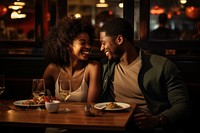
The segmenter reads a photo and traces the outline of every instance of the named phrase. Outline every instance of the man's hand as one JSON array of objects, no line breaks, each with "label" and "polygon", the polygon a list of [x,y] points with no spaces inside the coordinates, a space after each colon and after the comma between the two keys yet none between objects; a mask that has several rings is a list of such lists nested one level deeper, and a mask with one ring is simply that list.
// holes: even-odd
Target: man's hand
[{"label": "man's hand", "polygon": [[160,123],[160,116],[156,115],[154,116],[148,113],[145,113],[141,112],[143,113],[138,113],[134,115],[134,119],[137,126],[141,129],[152,129],[158,127]]}]

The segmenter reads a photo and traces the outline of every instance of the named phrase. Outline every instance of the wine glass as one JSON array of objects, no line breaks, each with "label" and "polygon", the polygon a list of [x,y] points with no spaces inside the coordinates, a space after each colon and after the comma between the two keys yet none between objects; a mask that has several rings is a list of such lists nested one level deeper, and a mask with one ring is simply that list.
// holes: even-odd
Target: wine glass
[{"label": "wine glass", "polygon": [[[70,79],[60,79],[59,82],[59,93],[62,98],[61,100],[62,100],[66,102],[69,98],[71,95],[72,90],[71,81]],[[71,111],[67,108],[65,108],[66,111]]]},{"label": "wine glass", "polygon": [[0,75],[0,95],[4,92],[5,88],[5,84],[4,75]]},{"label": "wine glass", "polygon": [[32,93],[34,97],[37,101],[37,103],[41,103],[40,102],[44,96],[45,94],[45,83],[44,79],[40,78],[42,79],[33,79],[32,82]]}]

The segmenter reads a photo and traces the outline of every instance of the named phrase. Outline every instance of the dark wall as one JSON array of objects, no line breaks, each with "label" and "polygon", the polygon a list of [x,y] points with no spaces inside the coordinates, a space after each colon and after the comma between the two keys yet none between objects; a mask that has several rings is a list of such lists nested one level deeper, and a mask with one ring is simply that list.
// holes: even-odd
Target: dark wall
[{"label": "dark wall", "polygon": [[24,99],[31,98],[31,93],[32,79],[34,78],[38,78],[42,77],[44,71],[48,63],[44,57],[0,57],[0,73],[5,75],[5,82],[6,88],[4,92],[0,97],[0,99]]}]

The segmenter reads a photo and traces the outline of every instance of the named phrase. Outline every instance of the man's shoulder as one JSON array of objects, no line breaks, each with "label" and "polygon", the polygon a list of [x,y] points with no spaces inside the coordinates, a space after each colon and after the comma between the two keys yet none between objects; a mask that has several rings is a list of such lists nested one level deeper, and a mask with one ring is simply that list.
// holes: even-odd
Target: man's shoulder
[{"label": "man's shoulder", "polygon": [[144,61],[148,61],[147,60],[151,62],[155,62],[159,63],[164,62],[170,59],[168,59],[168,58],[157,54],[147,53],[143,52],[142,56],[142,60]]}]

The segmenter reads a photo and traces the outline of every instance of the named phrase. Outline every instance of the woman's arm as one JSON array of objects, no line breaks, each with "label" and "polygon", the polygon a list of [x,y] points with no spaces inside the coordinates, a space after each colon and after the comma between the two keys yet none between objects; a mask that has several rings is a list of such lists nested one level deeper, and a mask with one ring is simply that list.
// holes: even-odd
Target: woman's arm
[{"label": "woman's arm", "polygon": [[100,63],[98,62],[93,62],[95,61],[91,62],[88,65],[88,69],[87,67],[88,73],[88,77],[89,85],[88,83],[89,87],[88,92],[87,102],[98,102],[100,99],[101,82],[101,70]]},{"label": "woman's arm", "polygon": [[45,81],[46,89],[49,89],[51,92],[52,96],[55,96],[55,81],[59,72],[59,67],[57,65],[50,63],[46,68],[43,74],[43,77]]}]

